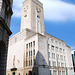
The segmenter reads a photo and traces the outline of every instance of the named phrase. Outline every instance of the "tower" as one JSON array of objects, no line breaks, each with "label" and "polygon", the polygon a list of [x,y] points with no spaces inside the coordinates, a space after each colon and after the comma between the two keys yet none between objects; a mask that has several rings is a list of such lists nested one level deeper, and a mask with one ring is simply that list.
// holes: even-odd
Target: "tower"
[{"label": "tower", "polygon": [[12,33],[10,30],[10,23],[12,12],[12,6],[13,0],[0,0],[0,75],[5,75],[6,73],[6,69],[7,57],[8,47],[8,43],[9,37]]},{"label": "tower", "polygon": [[21,31],[27,28],[32,30],[41,34],[44,34],[45,30],[44,25],[44,19],[43,8],[43,4],[37,0],[25,0],[23,3],[22,7],[22,11],[21,22]]}]

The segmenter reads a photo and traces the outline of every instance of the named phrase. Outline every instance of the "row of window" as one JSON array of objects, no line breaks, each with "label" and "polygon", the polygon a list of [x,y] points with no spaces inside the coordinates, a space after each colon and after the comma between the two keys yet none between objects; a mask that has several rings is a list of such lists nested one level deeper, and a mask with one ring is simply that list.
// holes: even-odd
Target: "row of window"
[{"label": "row of window", "polygon": [[[35,50],[32,51],[34,52],[30,51],[29,52],[29,56],[35,55]],[[28,57],[28,52],[26,52],[26,57]]]},{"label": "row of window", "polygon": [[54,39],[51,39],[51,42],[57,44],[61,46],[64,46],[64,43],[59,42],[55,40],[54,42]]},{"label": "row of window", "polygon": [[[66,62],[65,64],[63,63],[58,62],[58,65],[57,66],[62,67],[66,67]],[[56,63],[55,61],[52,61],[52,66],[55,67],[56,67]],[[51,62],[49,60],[49,66],[51,66]],[[61,65],[62,66],[60,66],[60,65]]]},{"label": "row of window", "polygon": [[[66,72],[64,71],[59,71],[59,74],[60,75],[66,75]],[[50,75],[59,75],[57,74],[58,72],[57,70],[53,70],[53,74]]]},{"label": "row of window", "polygon": [[[58,52],[59,50],[61,54],[62,52],[65,53],[65,49],[60,48],[58,47],[54,47],[52,44],[51,46],[51,50],[56,50]],[[48,49],[50,49],[50,44],[48,44]]]},{"label": "row of window", "polygon": [[[55,53],[52,53],[52,57],[53,59],[58,58],[58,61],[60,59],[61,60],[65,60],[66,62],[66,60],[65,56],[57,54],[56,55],[55,57]],[[50,52],[48,52],[48,55],[50,59]]]},{"label": "row of window", "polygon": [[33,60],[29,60],[29,61],[30,62],[26,61],[26,66],[32,66],[32,64],[33,63],[33,65],[35,65],[35,60],[34,58],[33,62],[31,61]]},{"label": "row of window", "polygon": [[32,41],[34,42],[30,42],[29,44],[26,44],[26,47],[27,49],[33,46],[35,46],[35,41]]}]

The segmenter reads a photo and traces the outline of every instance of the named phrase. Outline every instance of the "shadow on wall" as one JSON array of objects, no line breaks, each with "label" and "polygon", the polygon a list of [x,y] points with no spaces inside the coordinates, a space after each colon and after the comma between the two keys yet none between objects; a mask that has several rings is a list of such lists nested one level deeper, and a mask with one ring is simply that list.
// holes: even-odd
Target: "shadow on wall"
[{"label": "shadow on wall", "polygon": [[[46,73],[46,74],[45,74],[44,75],[46,75],[47,75],[47,72],[45,71],[48,70],[49,70],[49,66],[46,61],[43,55],[38,51],[36,57],[33,68],[31,69],[33,70],[28,72],[30,73],[24,75],[41,75],[42,74],[43,75],[44,74],[43,73]],[[50,74],[49,73],[49,75],[50,75]]]},{"label": "shadow on wall", "polygon": [[0,41],[0,75],[5,75],[6,71],[6,52],[5,43],[2,41]]}]

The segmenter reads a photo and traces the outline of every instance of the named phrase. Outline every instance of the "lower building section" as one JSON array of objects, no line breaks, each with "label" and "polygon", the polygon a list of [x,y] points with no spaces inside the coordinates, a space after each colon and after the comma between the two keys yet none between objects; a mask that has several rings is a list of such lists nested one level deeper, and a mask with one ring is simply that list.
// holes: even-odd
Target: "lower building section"
[{"label": "lower building section", "polygon": [[[9,71],[8,70],[6,75],[49,75],[48,71],[46,71],[48,70],[44,68],[44,71],[42,71],[42,68],[32,67],[34,68],[30,68],[18,69],[14,68]],[[60,70],[56,69],[50,69],[50,75],[70,75],[68,73],[68,69],[64,68],[65,69],[58,69]]]}]

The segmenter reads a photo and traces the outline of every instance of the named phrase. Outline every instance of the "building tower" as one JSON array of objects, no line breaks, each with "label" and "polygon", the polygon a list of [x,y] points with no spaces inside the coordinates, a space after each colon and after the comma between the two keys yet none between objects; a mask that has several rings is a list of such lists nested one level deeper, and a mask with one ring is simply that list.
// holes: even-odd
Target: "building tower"
[{"label": "building tower", "polygon": [[0,75],[5,75],[6,73],[6,68],[7,56],[8,48],[8,44],[9,36],[10,36],[12,32],[10,30],[10,23],[12,12],[12,6],[13,0],[0,0]]},{"label": "building tower", "polygon": [[44,19],[43,8],[43,4],[37,0],[25,0],[23,3],[22,7],[22,11],[21,24],[21,30],[25,29],[26,28],[30,29],[41,34],[44,34],[45,30],[44,25]]}]

